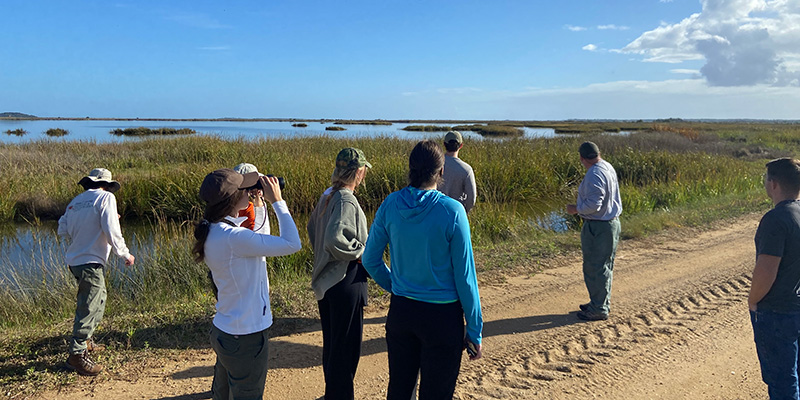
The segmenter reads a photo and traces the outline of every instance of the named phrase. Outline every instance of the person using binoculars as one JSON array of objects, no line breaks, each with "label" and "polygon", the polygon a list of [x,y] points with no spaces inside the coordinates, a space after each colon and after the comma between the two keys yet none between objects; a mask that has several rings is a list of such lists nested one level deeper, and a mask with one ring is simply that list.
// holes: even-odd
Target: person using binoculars
[{"label": "person using binoculars", "polygon": [[[301,244],[297,228],[282,197],[278,178],[262,176],[255,172],[240,174],[231,169],[220,169],[207,174],[200,187],[199,196],[206,204],[202,220],[196,225],[194,235],[196,240],[192,251],[197,262],[204,261],[211,272],[218,294],[210,338],[211,345],[217,355],[211,391],[213,399],[246,398],[262,398],[266,381],[268,354],[268,330],[273,321],[270,305],[269,286],[265,257],[289,255],[300,250]],[[280,236],[261,234],[239,226],[237,218],[239,211],[248,207],[248,189],[254,186],[260,182],[265,200],[272,203],[279,224]]]}]

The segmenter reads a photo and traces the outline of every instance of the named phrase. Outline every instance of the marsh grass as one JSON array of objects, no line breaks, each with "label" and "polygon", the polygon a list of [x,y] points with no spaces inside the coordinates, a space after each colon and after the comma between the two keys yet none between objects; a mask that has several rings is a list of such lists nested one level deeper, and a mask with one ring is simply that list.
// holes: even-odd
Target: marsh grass
[{"label": "marsh grass", "polygon": [[339,126],[329,126],[325,127],[325,130],[330,131],[345,131],[346,129],[346,128]]},{"label": "marsh grass", "polygon": [[427,132],[446,132],[451,130],[451,126],[433,125],[409,125],[401,129],[406,131]]},{"label": "marsh grass", "polygon": [[196,134],[195,130],[188,128],[179,128],[181,129],[165,127],[158,128],[136,127],[131,128],[119,128],[111,130],[109,133],[113,135],[122,136],[149,136],[180,135],[185,135]]},{"label": "marsh grass", "polygon": [[495,125],[491,124],[487,125],[474,124],[472,125],[461,125],[453,126],[451,130],[462,131],[471,131],[483,136],[496,137],[520,137],[524,135],[524,131],[518,127],[505,125]]},{"label": "marsh grass", "polygon": [[69,134],[69,131],[61,128],[50,128],[45,131],[44,134],[50,137],[60,137],[65,136]]},{"label": "marsh grass", "polygon": [[26,130],[19,128],[18,129],[8,130],[5,131],[5,134],[10,135],[12,135],[20,137],[26,135],[28,132]]}]

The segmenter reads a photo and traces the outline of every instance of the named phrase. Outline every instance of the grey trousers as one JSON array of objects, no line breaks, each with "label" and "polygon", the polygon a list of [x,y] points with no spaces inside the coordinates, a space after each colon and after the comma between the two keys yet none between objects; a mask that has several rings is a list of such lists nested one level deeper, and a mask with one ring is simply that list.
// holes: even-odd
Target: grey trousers
[{"label": "grey trousers", "polygon": [[584,220],[581,232],[581,245],[583,257],[583,275],[590,299],[589,311],[593,313],[608,315],[610,311],[610,301],[615,255],[618,243],[621,225],[618,218],[608,221]]},{"label": "grey trousers", "polygon": [[212,399],[217,400],[262,400],[264,392],[267,372],[268,350],[268,329],[247,335],[230,335],[220,330],[212,324],[210,335],[211,345],[217,355],[212,386]]},{"label": "grey trousers", "polygon": [[94,263],[70,266],[70,270],[75,277],[78,285],[77,302],[72,335],[69,351],[70,354],[82,354],[87,348],[86,341],[90,338],[103,317],[106,304],[107,293],[105,283],[103,265]]}]

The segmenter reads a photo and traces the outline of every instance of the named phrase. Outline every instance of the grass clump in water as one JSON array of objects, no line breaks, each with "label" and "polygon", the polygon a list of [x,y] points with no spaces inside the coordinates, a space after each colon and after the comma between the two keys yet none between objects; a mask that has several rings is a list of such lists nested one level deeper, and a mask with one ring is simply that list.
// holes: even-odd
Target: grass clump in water
[{"label": "grass clump in water", "polygon": [[43,133],[46,135],[52,137],[60,137],[65,136],[69,134],[69,131],[61,128],[50,128]]},{"label": "grass clump in water", "polygon": [[26,135],[28,132],[26,130],[19,128],[18,129],[10,130],[10,129],[5,131],[5,134],[10,135],[12,135],[20,137]]},{"label": "grass clump in water", "polygon": [[137,127],[133,128],[123,128],[114,129],[109,132],[110,134],[120,136],[153,136],[158,135],[162,136],[167,135],[185,135],[196,134],[195,130],[188,128],[179,128],[181,129],[165,127],[158,128]]}]

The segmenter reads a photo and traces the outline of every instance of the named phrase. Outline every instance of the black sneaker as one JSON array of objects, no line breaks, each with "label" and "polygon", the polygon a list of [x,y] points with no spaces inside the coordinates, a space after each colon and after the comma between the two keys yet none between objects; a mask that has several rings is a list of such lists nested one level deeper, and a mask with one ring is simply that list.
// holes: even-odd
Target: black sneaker
[{"label": "black sneaker", "polygon": [[584,304],[580,304],[579,307],[580,310],[585,312],[589,310],[590,303],[586,303]]},{"label": "black sneaker", "polygon": [[609,318],[608,314],[603,314],[584,311],[580,311],[577,313],[577,317],[582,320],[591,321],[597,321],[606,320]]}]

